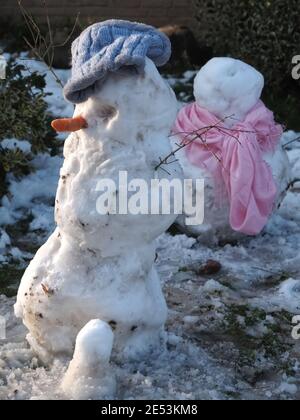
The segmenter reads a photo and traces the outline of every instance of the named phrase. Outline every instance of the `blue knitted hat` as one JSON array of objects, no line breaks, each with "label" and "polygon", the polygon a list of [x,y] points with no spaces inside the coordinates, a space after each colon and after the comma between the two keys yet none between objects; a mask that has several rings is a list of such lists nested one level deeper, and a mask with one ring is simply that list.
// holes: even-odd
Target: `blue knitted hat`
[{"label": "blue knitted hat", "polygon": [[105,81],[109,73],[116,72],[122,68],[127,67],[135,70],[140,73],[144,70],[146,57],[148,57],[158,66],[162,66],[169,60],[171,53],[171,45],[168,37],[159,31],[152,27],[147,25],[118,20],[109,20],[104,22],[95,24],[87,28],[74,42],[72,46],[72,75],[64,89],[65,98],[69,101],[76,104],[84,102],[94,93],[96,81],[98,86]]}]

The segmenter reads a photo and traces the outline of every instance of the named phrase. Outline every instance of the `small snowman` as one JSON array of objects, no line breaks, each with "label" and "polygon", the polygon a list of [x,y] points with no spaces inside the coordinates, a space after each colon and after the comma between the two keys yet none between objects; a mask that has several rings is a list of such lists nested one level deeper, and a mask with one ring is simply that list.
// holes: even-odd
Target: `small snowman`
[{"label": "small snowman", "polygon": [[[194,93],[196,102],[182,108],[173,127],[173,149],[183,169],[185,178],[205,179],[205,211],[204,224],[200,226],[185,226],[184,217],[180,216],[177,222],[182,230],[204,240],[221,237],[237,236],[236,232],[248,235],[257,235],[263,230],[274,211],[282,202],[290,184],[291,177],[289,160],[280,142],[283,131],[282,127],[275,123],[273,113],[267,109],[260,99],[264,85],[264,77],[257,70],[243,62],[229,58],[214,58],[199,71],[194,83]],[[190,194],[196,194],[191,187]]]},{"label": "small snowman", "polygon": [[[37,253],[24,275],[19,289],[15,312],[29,330],[28,341],[33,349],[46,364],[55,357],[71,359],[76,344],[74,356],[62,385],[66,393],[70,383],[76,383],[76,397],[80,397],[79,384],[87,377],[104,375],[112,353],[114,359],[129,359],[143,356],[163,343],[167,308],[154,262],[155,258],[155,241],[176,219],[176,215],[126,214],[100,214],[96,205],[99,194],[97,187],[99,180],[107,177],[118,186],[119,173],[127,171],[128,181],[141,178],[147,182],[160,176],[155,169],[161,157],[172,152],[169,135],[177,113],[177,101],[174,93],[155,67],[166,64],[172,51],[168,37],[148,25],[113,20],[93,25],[85,30],[72,46],[73,63],[72,76],[65,88],[65,97],[76,105],[74,118],[54,121],[52,126],[58,131],[72,131],[65,144],[63,165],[57,192],[55,212],[57,227],[47,242]],[[174,165],[164,177],[180,177],[182,172],[179,165]],[[114,388],[113,380],[106,379],[105,390]],[[117,196],[121,191],[110,190],[111,196]]]}]

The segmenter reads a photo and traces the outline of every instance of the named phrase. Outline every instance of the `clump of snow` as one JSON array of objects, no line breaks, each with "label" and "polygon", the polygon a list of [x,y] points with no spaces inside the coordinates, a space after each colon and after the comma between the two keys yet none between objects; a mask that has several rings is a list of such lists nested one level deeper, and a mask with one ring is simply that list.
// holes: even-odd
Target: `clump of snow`
[{"label": "clump of snow", "polygon": [[114,335],[109,325],[99,320],[92,320],[80,331],[77,337],[75,350],[73,358],[63,379],[62,385],[62,389],[66,396],[72,399],[81,400],[105,398],[112,397],[116,391],[116,384],[115,375],[112,368],[109,363],[113,347]]},{"label": "clump of snow", "polygon": [[296,280],[291,278],[282,283],[280,287],[278,295],[279,295],[279,302],[280,306],[293,314],[300,314],[300,280]]},{"label": "clump of snow", "polygon": [[11,240],[7,233],[2,229],[0,229],[0,263],[5,263],[7,262],[7,258],[6,253],[7,255],[7,249],[11,244]]},{"label": "clump of snow", "polygon": [[195,324],[200,320],[199,316],[185,316],[183,319],[183,321],[187,324]]},{"label": "clump of snow", "polygon": [[31,145],[28,141],[24,140],[19,140],[12,138],[13,139],[8,139],[2,140],[0,144],[3,149],[14,150],[19,149],[24,153],[30,153],[31,151]]},{"label": "clump of snow", "polygon": [[294,396],[297,394],[298,390],[298,389],[297,385],[285,382],[283,382],[280,386],[278,392],[281,394],[288,394]]},{"label": "clump of snow", "polygon": [[10,238],[6,232],[2,229],[0,229],[0,250],[2,253],[4,249],[11,244],[11,242]]},{"label": "clump of snow", "polygon": [[205,292],[209,292],[211,293],[224,291],[226,289],[223,285],[216,281],[212,279],[208,281],[207,281],[203,288],[203,289]]}]

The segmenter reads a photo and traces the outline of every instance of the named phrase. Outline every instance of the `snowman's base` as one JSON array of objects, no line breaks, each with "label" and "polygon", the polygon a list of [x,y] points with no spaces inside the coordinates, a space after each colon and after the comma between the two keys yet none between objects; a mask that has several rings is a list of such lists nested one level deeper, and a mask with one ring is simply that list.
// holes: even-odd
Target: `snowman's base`
[{"label": "snowman's base", "polygon": [[120,361],[126,359],[124,360],[130,361],[141,360],[154,351],[160,349],[163,351],[165,348],[165,334],[163,328],[161,330],[153,329],[154,330],[143,331],[131,336],[127,341],[126,347],[124,349],[122,353],[117,353],[116,360]]},{"label": "snowman's base", "polygon": [[[163,353],[166,349],[166,335],[163,329],[159,330],[155,329],[135,332],[126,342],[125,348],[117,352],[112,353],[114,335],[109,325],[104,322],[99,320],[88,323],[77,335],[75,352],[68,368],[62,378],[60,389],[64,396],[70,399],[80,400],[93,399],[110,399],[114,397],[117,391],[116,380],[117,365],[121,365],[128,363],[135,363],[150,358],[153,353]],[[31,334],[27,334],[26,339],[31,348],[32,352],[37,356],[43,365],[50,366],[59,361],[63,365],[68,365],[69,359],[67,356],[54,358],[52,353],[48,352],[45,348],[41,346]],[[101,332],[86,334],[90,329],[90,324],[97,322],[111,332],[112,339]],[[88,337],[83,340],[79,345],[79,337],[84,334]]]},{"label": "snowman's base", "polygon": [[197,239],[197,241],[203,245],[211,247],[216,246],[223,243],[235,243],[245,238],[246,235],[233,231],[229,224],[221,224],[221,223],[214,225],[207,223],[202,224],[204,225],[192,226],[187,226],[185,223],[185,217],[180,215],[176,222],[176,226],[179,231],[184,234],[190,237]]},{"label": "snowman's base", "polygon": [[[161,288],[160,280],[153,264],[155,256],[155,244],[141,246],[135,250],[131,250],[117,257],[103,258],[101,254],[93,253],[68,242],[62,234],[59,238],[56,231],[37,254],[26,271],[22,281],[15,310],[18,317],[22,318],[29,331],[28,341],[34,351],[44,363],[49,363],[55,358],[70,359],[73,355],[77,335],[90,320],[97,319],[108,324],[114,333],[114,346],[113,357],[124,359],[137,359],[160,345],[163,327],[167,317],[167,307]],[[71,264],[64,264],[67,260]]]},{"label": "snowman's base", "polygon": [[31,334],[27,334],[26,339],[32,351],[44,365],[46,365],[53,361],[53,356],[44,347],[40,346],[35,338]]}]

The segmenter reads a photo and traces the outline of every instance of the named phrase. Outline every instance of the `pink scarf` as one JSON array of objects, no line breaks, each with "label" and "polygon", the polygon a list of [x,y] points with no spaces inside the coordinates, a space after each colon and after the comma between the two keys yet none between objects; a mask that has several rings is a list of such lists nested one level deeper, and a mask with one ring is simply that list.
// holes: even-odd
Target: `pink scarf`
[{"label": "pink scarf", "polygon": [[[271,169],[263,159],[263,153],[273,152],[278,144],[283,131],[282,127],[275,123],[273,113],[267,109],[261,101],[250,111],[243,122],[238,122],[230,129],[213,114],[194,103],[183,108],[179,113],[172,133],[179,135],[183,143],[187,144],[185,150],[190,163],[210,172],[214,178],[215,186],[224,191],[224,186],[229,199],[230,207],[230,223],[233,230],[250,235],[255,235],[261,232],[265,226],[274,208],[277,193],[277,189]],[[203,135],[201,139],[195,137],[195,132]],[[205,129],[209,126],[215,126],[209,130]]]}]

